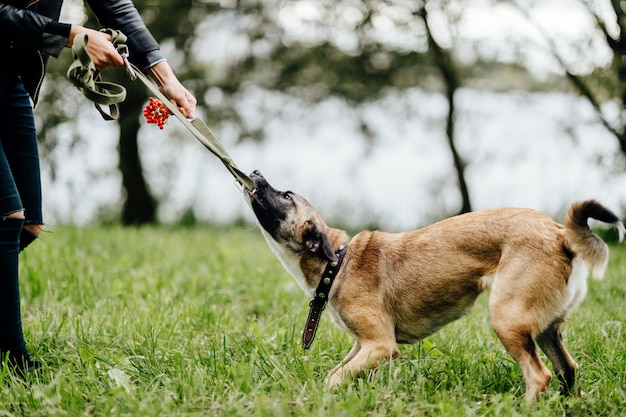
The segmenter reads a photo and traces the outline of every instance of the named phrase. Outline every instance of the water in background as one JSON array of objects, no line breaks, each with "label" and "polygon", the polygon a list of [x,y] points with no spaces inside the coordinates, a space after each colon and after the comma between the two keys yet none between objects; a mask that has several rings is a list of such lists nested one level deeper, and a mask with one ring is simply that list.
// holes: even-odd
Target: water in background
[{"label": "water in background", "polygon": [[[295,191],[309,200],[329,222],[355,228],[374,224],[389,230],[414,228],[455,213],[461,204],[444,132],[447,103],[441,95],[411,90],[402,95],[392,95],[355,111],[336,99],[330,99],[312,108],[273,92],[250,90],[241,105],[247,126],[264,128],[268,138],[260,144],[248,141],[236,145],[237,127],[214,126],[214,130],[240,168],[247,172],[258,168],[276,188]],[[573,96],[559,93],[498,93],[461,90],[457,97],[457,141],[459,150],[467,162],[466,174],[474,209],[509,206],[537,208],[559,218],[570,204],[579,199],[597,198],[616,211],[626,209],[626,170],[615,139],[603,128],[586,102]],[[164,222],[175,221],[191,206],[198,220],[226,224],[243,218],[252,222],[253,218],[232,178],[217,159],[205,149],[173,119],[163,131],[148,124],[140,131],[140,147],[147,179],[154,193],[162,200],[159,215]],[[54,156],[61,163],[54,183],[44,166],[44,203],[47,224],[96,221],[103,206],[119,207],[121,199],[120,176],[117,170],[117,125],[102,121],[90,106],[85,106],[82,130],[87,140],[78,147],[60,146]],[[366,123],[371,136],[368,142],[360,129],[362,121]],[[213,127],[210,116],[202,118]]]}]

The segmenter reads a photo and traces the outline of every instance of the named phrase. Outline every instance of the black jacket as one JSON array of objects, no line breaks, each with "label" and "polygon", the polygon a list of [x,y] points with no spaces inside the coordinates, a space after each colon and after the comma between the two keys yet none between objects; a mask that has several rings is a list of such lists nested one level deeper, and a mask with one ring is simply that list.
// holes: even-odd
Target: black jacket
[{"label": "black jacket", "polygon": [[[24,84],[34,102],[36,103],[45,72],[46,63],[49,56],[58,57],[68,41],[70,25],[58,22],[63,0],[0,0],[0,97],[8,82],[12,82],[16,73],[20,74]],[[131,61],[141,68],[145,69],[164,59],[158,44],[147,29],[131,0],[86,0],[103,27],[120,30],[127,35]]]}]

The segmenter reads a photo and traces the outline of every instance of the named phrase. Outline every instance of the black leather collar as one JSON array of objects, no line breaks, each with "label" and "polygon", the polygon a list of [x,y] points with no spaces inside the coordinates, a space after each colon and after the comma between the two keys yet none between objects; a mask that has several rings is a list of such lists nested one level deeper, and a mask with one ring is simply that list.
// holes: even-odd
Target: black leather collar
[{"label": "black leather collar", "polygon": [[330,291],[335,278],[340,268],[347,249],[347,245],[341,245],[339,249],[336,253],[338,259],[337,262],[329,262],[326,267],[318,285],[315,291],[315,296],[310,302],[310,309],[309,313],[302,337],[302,345],[304,349],[308,349],[314,340],[321,316],[327,302]]}]

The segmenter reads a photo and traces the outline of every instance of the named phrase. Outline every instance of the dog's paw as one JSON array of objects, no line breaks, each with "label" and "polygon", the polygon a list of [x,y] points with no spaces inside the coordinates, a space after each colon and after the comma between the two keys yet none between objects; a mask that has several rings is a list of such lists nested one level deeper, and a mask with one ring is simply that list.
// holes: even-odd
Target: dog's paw
[{"label": "dog's paw", "polygon": [[339,372],[336,371],[332,373],[326,378],[326,385],[330,388],[334,390],[335,390],[343,383],[343,379]]}]

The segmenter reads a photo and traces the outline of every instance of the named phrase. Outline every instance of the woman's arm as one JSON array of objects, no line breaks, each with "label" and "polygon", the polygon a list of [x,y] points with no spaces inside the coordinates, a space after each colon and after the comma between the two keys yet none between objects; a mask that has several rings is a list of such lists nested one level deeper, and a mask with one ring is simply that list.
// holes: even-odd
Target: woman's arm
[{"label": "woman's arm", "polygon": [[121,31],[128,37],[127,44],[129,48],[130,55],[129,59],[136,65],[143,70],[147,69],[165,58],[161,52],[159,45],[147,28],[135,6],[131,0],[87,0],[87,2],[98,19],[102,27],[110,28]]},{"label": "woman's arm", "polygon": [[[195,98],[180,82],[169,65],[166,60],[161,60],[154,65],[148,68],[147,72],[155,81],[161,92],[173,102],[186,117],[193,118],[196,102]],[[85,28],[81,26],[72,25],[68,42],[68,46],[71,46],[76,35],[80,33],[86,33],[88,37],[87,47],[87,51],[97,69],[100,70],[112,66],[120,66],[124,65],[124,61],[111,42],[111,36],[105,33]]]},{"label": "woman's arm", "polygon": [[[74,38],[78,33],[86,33],[88,37],[87,50],[97,69],[101,70],[110,66],[123,66],[123,60],[111,42],[111,35],[78,25],[60,23],[49,17],[27,10],[12,6],[0,1],[0,54],[9,53],[18,56],[31,54],[36,51],[57,57],[66,46],[72,46]],[[90,6],[99,19],[102,26],[120,30],[128,37],[128,45],[131,53],[130,58],[136,65],[145,70],[156,80],[161,91],[176,104],[187,117],[194,117],[196,98],[182,86],[162,54],[156,41],[148,30],[131,0],[87,0]]]},{"label": "woman's arm", "polygon": [[156,82],[163,94],[176,104],[181,111],[186,117],[193,118],[196,104],[196,98],[181,84],[161,52],[158,44],[146,26],[131,0],[87,0],[102,26],[122,31],[128,38],[127,42],[130,52],[130,60],[150,75]]},{"label": "woman's arm", "polygon": [[12,53],[16,56],[31,54],[35,51],[39,51],[45,54],[58,57],[65,46],[70,32],[70,25],[57,22],[49,17],[37,13],[30,10],[21,9],[0,1],[0,44],[3,51]]}]

